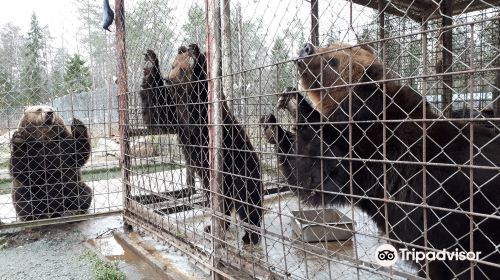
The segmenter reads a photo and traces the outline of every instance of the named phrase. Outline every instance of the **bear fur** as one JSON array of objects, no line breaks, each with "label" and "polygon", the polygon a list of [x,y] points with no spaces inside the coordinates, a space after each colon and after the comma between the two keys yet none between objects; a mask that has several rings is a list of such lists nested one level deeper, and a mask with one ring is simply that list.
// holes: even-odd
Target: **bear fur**
[{"label": "bear fur", "polygon": [[[206,58],[197,45],[193,44],[188,47],[183,46],[178,49],[178,53],[172,65],[172,69],[169,74],[168,83],[173,85],[165,90],[172,97],[171,101],[176,104],[175,113],[170,116],[172,120],[164,118],[143,114],[145,121],[149,119],[159,119],[164,124],[177,123],[173,126],[179,139],[187,166],[191,167],[201,180],[205,189],[210,189],[208,110],[208,90]],[[224,124],[222,149],[223,165],[223,193],[226,197],[223,204],[225,214],[229,216],[234,208],[242,221],[254,227],[260,228],[263,214],[262,203],[263,189],[259,159],[245,131],[233,115],[224,101],[222,107],[222,115]],[[157,108],[163,108],[170,104],[168,99],[151,96],[147,98],[141,98],[143,106],[151,106]],[[245,226],[245,234],[242,239],[245,244],[257,244],[260,239],[260,231]],[[159,103],[148,104],[143,100],[152,100]],[[149,91],[148,94],[162,94],[158,91]],[[229,227],[229,222],[225,221],[225,227]],[[159,110],[152,113],[157,114],[163,111]],[[159,71],[156,76],[161,77]],[[206,192],[208,198],[210,192]]]},{"label": "bear fur", "polygon": [[[143,72],[142,90],[139,92],[141,104],[143,120],[144,124],[152,131],[164,133],[175,133],[175,126],[177,123],[176,119],[175,104],[169,91],[168,80],[164,80],[161,74],[158,57],[152,50],[148,50],[145,54],[145,66]],[[157,104],[163,104],[160,106]]]},{"label": "bear fur", "polygon": [[[500,167],[500,142],[485,126],[457,121],[427,121],[425,149],[423,140],[424,130],[422,119],[437,119],[429,104],[423,101],[423,97],[412,89],[396,82],[381,82],[385,68],[369,48],[336,43],[323,49],[307,44],[300,50],[296,65],[302,86],[311,101],[312,105],[297,91],[289,90],[281,95],[279,106],[287,109],[296,119],[295,133],[282,129],[272,114],[261,119],[268,142],[275,144],[282,171],[301,199],[322,207],[326,204],[355,205],[371,216],[380,230],[388,235],[395,247],[420,250],[426,248],[481,252],[480,261],[498,264],[500,260],[499,246],[500,242],[500,177],[496,169],[469,168],[472,142],[473,166]],[[429,267],[425,268],[425,262],[415,263],[420,276],[435,279],[470,279],[472,266],[475,279],[493,279],[500,275],[500,269],[487,264],[464,261],[429,261]],[[384,145],[386,158],[390,163],[382,164]],[[385,110],[385,144],[382,121]],[[423,207],[424,196],[428,208]],[[471,215],[455,211],[476,213]],[[495,219],[483,215],[496,215]],[[384,204],[384,197],[390,200]],[[471,221],[473,230],[470,234]]]},{"label": "bear fur", "polygon": [[81,168],[88,160],[91,150],[90,138],[86,127],[80,120],[74,119],[70,131],[65,125],[63,120],[51,106],[27,106],[21,119],[17,130],[13,135],[11,141],[12,152],[10,163],[10,172],[13,179],[12,196],[16,212],[20,220],[25,221],[57,217],[68,214],[83,214],[90,208],[92,197],[92,190],[82,181]]}]

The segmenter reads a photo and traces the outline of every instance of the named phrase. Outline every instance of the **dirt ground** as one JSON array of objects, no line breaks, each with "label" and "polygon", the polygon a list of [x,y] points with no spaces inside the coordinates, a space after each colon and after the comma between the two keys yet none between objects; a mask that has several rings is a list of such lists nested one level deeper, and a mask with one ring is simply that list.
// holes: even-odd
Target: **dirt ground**
[{"label": "dirt ground", "polygon": [[[56,225],[18,231],[9,230],[0,233],[3,240],[4,248],[0,250],[0,280],[28,280],[35,279],[39,280],[66,279],[92,279],[92,269],[90,261],[82,256],[89,251],[88,241],[103,238],[109,238],[114,230],[121,230],[122,226],[121,215],[96,219],[60,225]],[[116,259],[119,270],[125,273],[127,279],[162,279],[159,275],[155,273],[144,263],[136,260],[133,265],[125,260]]]}]

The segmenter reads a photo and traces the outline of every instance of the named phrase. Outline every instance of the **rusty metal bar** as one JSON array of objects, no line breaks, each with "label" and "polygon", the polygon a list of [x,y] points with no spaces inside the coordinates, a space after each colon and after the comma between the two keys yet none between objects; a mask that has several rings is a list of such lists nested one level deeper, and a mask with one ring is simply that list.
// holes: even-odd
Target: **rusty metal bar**
[{"label": "rusty metal bar", "polygon": [[18,222],[8,223],[0,223],[0,230],[10,229],[14,229],[23,228],[23,229],[40,227],[45,226],[51,225],[64,224],[73,222],[77,222],[94,219],[102,217],[117,215],[123,212],[122,210],[113,210],[105,212],[97,213],[92,213],[80,215],[68,216],[45,219]]},{"label": "rusty metal bar", "polygon": [[131,164],[129,154],[128,125],[129,121],[128,116],[128,88],[127,65],[125,38],[125,15],[124,0],[115,0],[115,9],[116,47],[117,63],[118,89],[117,93],[118,97],[119,129],[120,157],[120,165],[122,173],[123,195],[123,208],[126,213],[128,206],[128,199],[130,196],[131,191],[130,180],[130,168]]},{"label": "rusty metal bar", "polygon": [[[212,212],[211,225],[212,243],[211,241],[212,249],[211,261],[213,267],[220,267],[220,256],[219,252],[222,245],[219,241],[223,235],[223,220],[217,218],[216,213],[224,213],[223,209],[222,188],[222,172],[223,166],[221,149],[222,147],[222,125],[223,121],[222,102],[222,90],[221,77],[222,73],[221,64],[221,0],[206,0],[207,38],[207,51],[208,103],[209,147],[210,187],[210,201]],[[212,280],[222,279],[221,275],[215,271],[212,271]]]},{"label": "rusty metal bar", "polygon": [[[474,213],[474,169],[470,167],[469,172],[469,194],[470,198],[469,203],[469,209],[470,213]],[[469,123],[469,162],[470,166],[474,166],[474,122]],[[469,75],[468,84],[469,90],[472,94],[469,100],[469,105],[470,117],[473,118],[474,98],[475,86],[474,79],[475,75],[473,71]],[[475,39],[474,24],[471,24],[469,52],[470,65],[469,66],[472,70],[476,68],[474,61],[474,41]],[[474,223],[475,217],[471,214],[469,217],[469,251],[474,253]],[[474,268],[475,264],[472,260],[470,263],[470,279],[473,280],[475,279]]]},{"label": "rusty metal bar", "polygon": [[[428,70],[428,57],[427,53],[428,47],[428,39],[427,35],[428,27],[428,22],[424,20],[421,27],[422,33],[422,40],[421,44],[422,54],[422,74],[427,76]],[[428,90],[428,82],[426,78],[423,78],[422,85],[422,119],[426,120],[427,116],[427,105],[426,98]],[[422,162],[427,162],[427,128],[428,124],[424,121],[422,124],[423,137],[422,140]],[[427,204],[427,169],[426,165],[421,166],[423,170],[422,187],[422,204],[425,205]],[[423,209],[423,226],[424,230],[423,234],[424,238],[424,246],[427,247],[428,241],[428,210],[425,206]],[[426,257],[425,262],[425,275],[429,275],[429,261]]]},{"label": "rusty metal bar", "polygon": [[[389,225],[389,218],[388,203],[390,200],[390,195],[388,191],[387,164],[383,162],[383,188],[384,192],[383,197],[384,214],[385,224],[385,233],[388,239],[389,237],[390,228]],[[387,158],[387,127],[385,121],[387,118],[386,106],[387,92],[387,87],[386,82],[383,82],[382,85],[383,96],[382,101],[382,120],[384,121],[382,124],[382,139],[383,159],[386,160]],[[378,18],[379,24],[379,38],[384,40],[385,36],[385,15],[383,1],[378,1],[378,10],[379,14]],[[387,74],[385,67],[386,63],[386,41],[381,41],[379,45],[380,57],[383,66],[382,79],[384,81],[386,80]],[[393,269],[394,268],[390,267],[390,274],[393,275]]]}]

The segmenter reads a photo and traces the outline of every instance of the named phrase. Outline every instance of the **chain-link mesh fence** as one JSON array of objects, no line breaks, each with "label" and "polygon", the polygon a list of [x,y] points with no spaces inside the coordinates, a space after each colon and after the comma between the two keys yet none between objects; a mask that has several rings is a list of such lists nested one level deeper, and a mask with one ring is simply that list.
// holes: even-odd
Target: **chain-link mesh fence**
[{"label": "chain-link mesh fence", "polygon": [[[181,250],[206,271],[229,278],[310,279],[377,279],[382,278],[493,279],[500,270],[500,221],[498,103],[500,88],[500,2],[495,0],[335,1],[322,0],[264,1],[202,1],[116,0],[114,34],[100,30],[101,3],[77,1],[73,7],[59,6],[63,27],[77,35],[61,37],[63,44],[43,40],[46,30],[37,25],[35,16],[26,35],[14,25],[5,25],[1,34],[0,75],[3,168],[0,201],[0,223],[19,223],[27,220],[87,213],[92,215],[121,209],[123,195],[125,221]],[[15,132],[23,115],[44,121],[29,133]],[[70,126],[73,118],[82,120],[53,137],[54,115],[61,116]],[[14,162],[13,178],[9,174],[9,162]],[[24,107],[46,103],[52,107]]]},{"label": "chain-link mesh fence", "polygon": [[[127,1],[125,22],[128,71],[128,115],[127,145],[144,149],[156,147],[159,157],[142,158],[131,154],[126,197],[126,220],[183,251],[208,271],[230,278],[259,277],[274,279],[400,278],[467,279],[492,279],[500,269],[500,258],[498,233],[500,198],[498,173],[499,169],[498,106],[500,62],[500,12],[497,1],[214,1],[201,2]],[[415,258],[413,254],[436,254],[443,251],[481,253],[476,259],[449,259]],[[396,262],[390,251],[376,251],[383,244],[390,244],[400,257]],[[136,168],[144,164],[154,164],[154,171]]]},{"label": "chain-link mesh fence", "polygon": [[[116,96],[116,60],[113,34],[101,30],[102,4],[94,1],[35,1],[2,5],[0,25],[0,131],[1,135],[0,172],[0,227],[39,223],[43,224],[85,218],[108,213],[115,213],[122,208],[121,173],[119,165],[120,151],[118,141],[118,104]],[[43,221],[38,221],[47,218],[59,218]]]}]

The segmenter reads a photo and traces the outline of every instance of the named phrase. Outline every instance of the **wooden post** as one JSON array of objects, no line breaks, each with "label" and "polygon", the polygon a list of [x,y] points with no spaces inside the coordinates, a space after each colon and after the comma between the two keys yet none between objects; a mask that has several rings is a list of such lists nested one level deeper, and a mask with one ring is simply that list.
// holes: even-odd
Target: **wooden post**
[{"label": "wooden post", "polygon": [[[210,189],[210,198],[212,213],[211,225],[212,243],[212,254],[211,258],[213,267],[219,267],[219,258],[220,254],[216,253],[220,250],[221,245],[219,240],[223,233],[223,221],[217,217],[223,210],[222,204],[223,200],[221,197],[222,191],[222,156],[221,150],[222,144],[222,88],[220,77],[222,73],[221,66],[221,0],[206,0],[207,22],[207,65],[208,77],[209,127]],[[215,271],[212,271],[212,280],[224,279],[221,275]]]},{"label": "wooden post", "polygon": [[311,0],[311,41],[313,45],[318,46],[319,46],[319,15],[318,0]]},{"label": "wooden post", "polygon": [[128,86],[126,53],[125,40],[125,29],[124,0],[115,0],[115,27],[117,64],[118,86],[118,101],[119,123],[120,162],[120,166],[122,171],[123,191],[123,206],[125,212],[127,210],[128,200],[130,197],[130,167],[128,129]]}]

